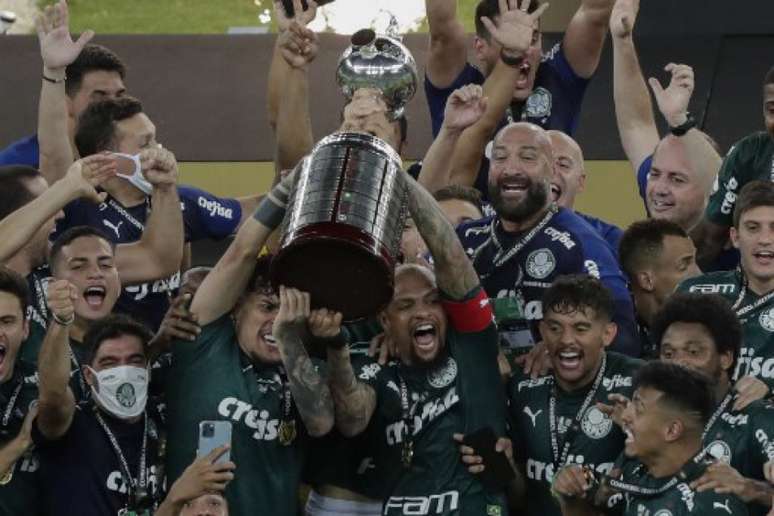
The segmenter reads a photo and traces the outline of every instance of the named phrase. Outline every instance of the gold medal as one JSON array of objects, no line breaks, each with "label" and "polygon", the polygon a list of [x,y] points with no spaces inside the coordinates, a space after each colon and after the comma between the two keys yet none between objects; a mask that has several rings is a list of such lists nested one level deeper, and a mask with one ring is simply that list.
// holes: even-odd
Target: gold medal
[{"label": "gold medal", "polygon": [[14,462],[9,468],[6,472],[1,478],[0,476],[0,486],[4,486],[10,483],[13,477],[14,470],[16,465]]},{"label": "gold medal", "polygon": [[280,444],[284,446],[288,446],[292,444],[295,439],[297,434],[296,429],[296,424],[295,420],[282,420],[279,427],[279,440]]}]

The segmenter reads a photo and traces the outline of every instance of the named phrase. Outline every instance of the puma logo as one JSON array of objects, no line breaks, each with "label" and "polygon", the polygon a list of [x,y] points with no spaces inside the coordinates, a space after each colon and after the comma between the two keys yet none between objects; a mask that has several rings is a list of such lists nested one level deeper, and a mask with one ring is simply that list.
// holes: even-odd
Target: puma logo
[{"label": "puma logo", "polygon": [[103,219],[103,224],[113,230],[116,235],[116,239],[120,238],[119,228],[123,223],[123,221],[119,221],[117,225],[112,224],[110,221]]},{"label": "puma logo", "polygon": [[730,500],[726,499],[724,504],[722,504],[718,502],[713,502],[713,509],[717,509],[721,508],[726,510],[729,514],[733,514],[729,506]]},{"label": "puma logo", "polygon": [[538,415],[543,411],[541,410],[536,411],[534,414],[529,406],[525,406],[523,410],[524,413],[531,419],[533,426],[533,428],[536,427],[536,419]]}]

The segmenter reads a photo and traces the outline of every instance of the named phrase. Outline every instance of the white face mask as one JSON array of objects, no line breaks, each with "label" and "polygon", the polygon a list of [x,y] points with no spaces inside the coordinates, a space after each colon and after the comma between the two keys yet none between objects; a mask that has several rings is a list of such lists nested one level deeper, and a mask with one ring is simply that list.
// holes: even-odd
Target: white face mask
[{"label": "white face mask", "polygon": [[149,379],[148,369],[134,366],[120,366],[97,372],[90,368],[96,379],[96,386],[90,387],[95,398],[106,411],[119,418],[126,419],[139,416],[144,411],[146,404]]},{"label": "white face mask", "polygon": [[153,189],[153,185],[147,181],[142,173],[140,154],[130,155],[132,154],[119,153],[113,152],[111,155],[127,159],[133,162],[134,166],[133,172],[131,174],[117,173],[116,175],[128,181],[134,186],[143,192],[147,195],[151,195]]}]

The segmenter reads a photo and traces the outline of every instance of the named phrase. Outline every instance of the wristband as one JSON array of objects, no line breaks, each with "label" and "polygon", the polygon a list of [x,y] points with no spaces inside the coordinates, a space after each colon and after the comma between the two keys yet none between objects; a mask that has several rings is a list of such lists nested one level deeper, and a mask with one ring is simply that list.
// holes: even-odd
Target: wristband
[{"label": "wristband", "polygon": [[525,55],[515,56],[506,54],[504,47],[500,53],[500,58],[503,63],[511,67],[516,68],[520,67],[523,63],[525,59]]},{"label": "wristband", "polygon": [[284,206],[279,206],[269,195],[263,199],[254,213],[253,218],[260,223],[272,230],[278,227],[282,222],[286,211]]},{"label": "wristband", "polygon": [[61,326],[69,326],[74,322],[75,318],[75,314],[73,312],[69,318],[65,319],[61,318],[61,317],[54,313],[52,313],[52,317],[55,323],[59,324]]},{"label": "wristband", "polygon": [[674,127],[670,127],[670,132],[674,135],[679,137],[685,135],[688,131],[696,126],[696,121],[690,113],[686,113],[687,118],[686,121],[678,126]]},{"label": "wristband", "polygon": [[60,79],[53,79],[48,77],[44,74],[41,75],[41,76],[43,80],[53,84],[60,84],[65,82],[67,78],[66,74],[65,76],[64,76]]}]

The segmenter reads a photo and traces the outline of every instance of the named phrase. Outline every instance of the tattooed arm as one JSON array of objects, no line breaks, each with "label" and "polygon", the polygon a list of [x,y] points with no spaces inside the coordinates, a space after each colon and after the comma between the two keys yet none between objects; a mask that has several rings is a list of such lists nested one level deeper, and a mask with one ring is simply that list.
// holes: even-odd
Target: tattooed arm
[{"label": "tattooed arm", "polygon": [[338,327],[341,322],[341,314],[330,317],[318,311],[311,315],[309,294],[280,286],[280,308],[273,327],[273,334],[277,339],[282,361],[287,373],[291,392],[295,403],[306,428],[310,435],[316,437],[326,435],[334,425],[334,409],[330,391],[325,380],[320,374],[312,362],[304,346],[302,337],[306,333],[305,322],[320,319],[338,319]]},{"label": "tattooed arm", "polygon": [[349,349],[345,346],[329,346],[327,350],[329,380],[330,390],[334,401],[336,426],[340,433],[347,437],[354,437],[365,430],[374,412],[376,405],[376,392],[372,387],[357,380],[354,373],[350,359]]},{"label": "tattooed arm", "polygon": [[462,299],[481,283],[454,230],[435,200],[429,192],[407,175],[406,177],[409,187],[408,203],[411,216],[415,223],[420,234],[426,243],[433,257],[435,265],[435,272],[439,289],[454,300]]}]

